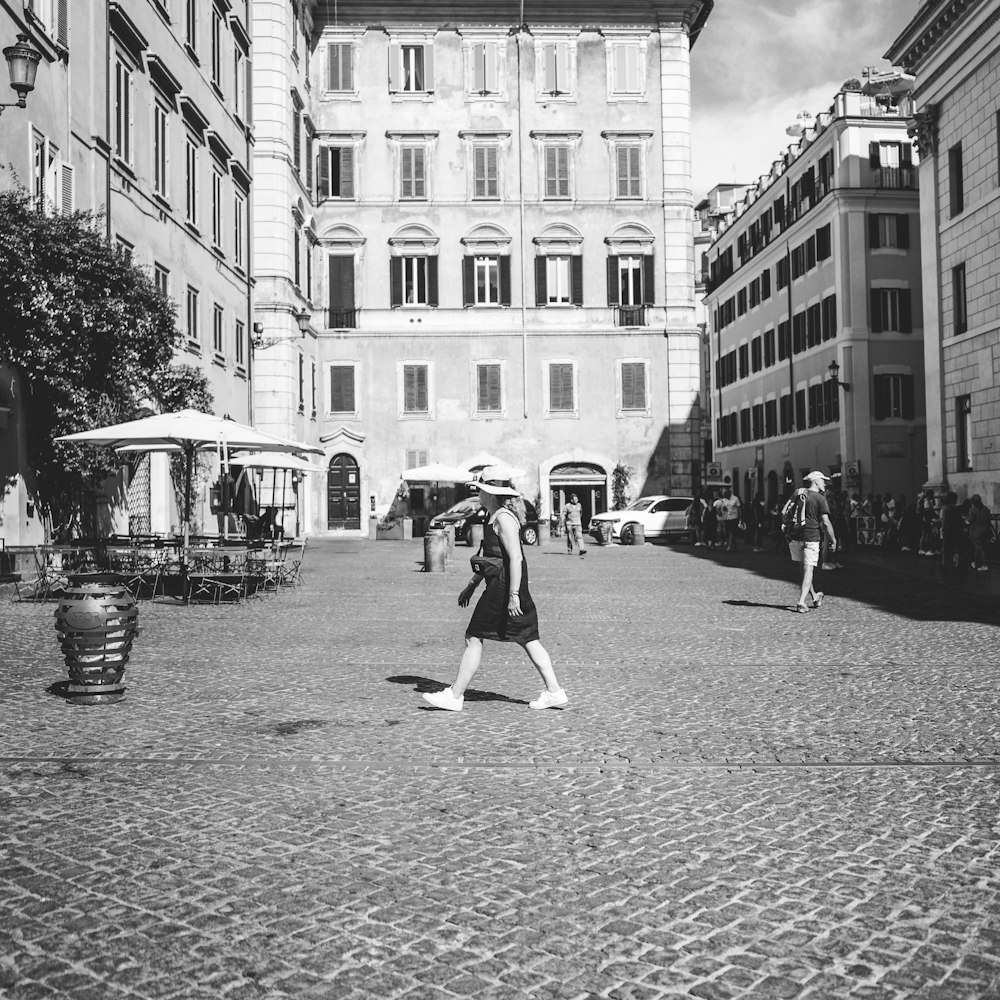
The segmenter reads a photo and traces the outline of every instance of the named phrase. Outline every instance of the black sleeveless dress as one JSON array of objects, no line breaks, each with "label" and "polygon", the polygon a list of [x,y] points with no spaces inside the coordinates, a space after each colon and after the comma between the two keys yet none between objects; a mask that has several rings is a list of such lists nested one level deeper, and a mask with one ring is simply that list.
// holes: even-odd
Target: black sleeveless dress
[{"label": "black sleeveless dress", "polygon": [[503,557],[504,576],[486,580],[486,589],[475,608],[465,635],[490,640],[515,642],[521,645],[539,639],[537,610],[529,592],[527,563],[522,556],[519,596],[522,616],[514,617],[508,614],[510,570],[509,557],[504,551],[493,524],[497,516],[516,516],[505,508],[501,508],[484,527],[483,554]]}]

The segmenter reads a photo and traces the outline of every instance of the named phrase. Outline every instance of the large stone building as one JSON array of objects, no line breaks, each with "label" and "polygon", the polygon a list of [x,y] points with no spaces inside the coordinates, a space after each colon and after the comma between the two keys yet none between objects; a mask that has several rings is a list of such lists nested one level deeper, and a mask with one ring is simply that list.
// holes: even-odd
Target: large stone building
[{"label": "large stone building", "polygon": [[697,474],[699,438],[696,416],[699,334],[695,316],[690,153],[690,48],[711,8],[710,0],[626,0],[610,8],[605,3],[387,3],[289,4],[288,0],[255,0],[255,94],[256,420],[263,428],[324,444],[329,475],[304,488],[300,514],[305,530],[367,531],[369,514],[388,510],[406,468],[431,462],[466,463],[490,455],[526,471],[517,484],[549,515],[572,488],[591,511],[607,508],[615,466],[635,469],[631,492],[688,492]]},{"label": "large stone building", "polygon": [[928,440],[926,486],[936,491],[955,490],[962,499],[978,492],[993,510],[1000,508],[1000,255],[996,239],[1000,223],[1000,12],[995,4],[964,0],[924,2],[886,55],[914,75],[917,111],[910,125],[920,151],[920,201]]},{"label": "large stone building", "polygon": [[744,498],[759,492],[773,503],[813,468],[828,472],[839,490],[913,495],[925,480],[924,390],[917,169],[906,127],[909,81],[896,73],[872,78],[861,90],[844,90],[750,191],[710,249],[708,296],[711,317],[716,458]]},{"label": "large stone building", "polygon": [[[34,92],[28,96],[26,109],[8,109],[0,118],[0,187],[25,186],[35,195],[40,211],[68,213],[78,208],[102,213],[108,239],[133,256],[176,301],[185,338],[176,360],[200,367],[208,377],[217,412],[245,422],[251,417],[250,164],[252,141],[249,113],[250,42],[247,0],[141,0],[95,4],[36,0],[28,5],[0,0],[0,41],[9,45],[20,32],[42,55]],[[7,473],[17,478],[0,500],[0,534],[9,545],[41,542],[44,530],[32,506],[20,397],[16,382],[5,376],[0,387],[0,482]],[[178,517],[164,457],[141,463],[117,485],[128,489],[130,515],[135,529],[166,531]]]}]

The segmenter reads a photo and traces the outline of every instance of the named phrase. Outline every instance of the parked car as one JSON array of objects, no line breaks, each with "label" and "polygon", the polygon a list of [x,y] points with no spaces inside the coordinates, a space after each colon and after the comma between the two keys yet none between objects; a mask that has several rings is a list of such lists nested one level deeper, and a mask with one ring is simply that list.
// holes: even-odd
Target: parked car
[{"label": "parked car", "polygon": [[687,524],[686,512],[692,501],[692,497],[675,497],[654,495],[641,497],[633,501],[622,510],[610,511],[592,516],[589,525],[589,532],[596,539],[600,539],[600,527],[602,523],[611,525],[613,538],[624,544],[632,544],[636,525],[642,525],[645,538],[682,538],[691,534]]},{"label": "parked car", "polygon": [[[472,545],[471,528],[474,524],[484,524],[486,520],[486,510],[479,505],[478,498],[474,497],[459,501],[446,511],[433,517],[429,524],[431,528],[442,527],[448,524],[454,524],[456,541],[463,541],[468,545]],[[520,535],[523,543],[527,545],[537,544],[539,540],[538,525],[539,521],[536,509],[532,503],[525,500],[526,523],[521,529]]]}]

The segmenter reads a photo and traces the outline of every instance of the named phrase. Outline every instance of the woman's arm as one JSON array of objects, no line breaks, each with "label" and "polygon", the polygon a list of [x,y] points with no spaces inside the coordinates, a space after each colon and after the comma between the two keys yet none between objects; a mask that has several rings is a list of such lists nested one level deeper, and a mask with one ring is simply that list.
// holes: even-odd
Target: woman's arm
[{"label": "woman's arm", "polygon": [[512,616],[518,616],[522,613],[520,608],[519,593],[522,571],[522,555],[519,534],[520,525],[515,515],[507,509],[495,522],[495,527],[502,546],[509,559],[509,588],[508,611]]}]

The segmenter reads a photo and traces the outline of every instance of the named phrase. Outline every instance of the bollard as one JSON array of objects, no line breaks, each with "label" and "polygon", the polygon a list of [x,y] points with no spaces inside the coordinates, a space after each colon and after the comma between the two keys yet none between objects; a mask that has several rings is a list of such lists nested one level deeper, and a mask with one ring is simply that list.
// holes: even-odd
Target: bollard
[{"label": "bollard", "polygon": [[424,536],[424,572],[444,572],[446,568],[447,556],[447,535],[443,529],[429,529]]},{"label": "bollard", "polygon": [[598,521],[598,544],[605,546],[611,545],[613,540],[613,527],[611,523],[607,521]]},{"label": "bollard", "polygon": [[645,544],[644,527],[640,524],[634,524],[631,544],[634,546],[641,546]]},{"label": "bollard", "polygon": [[447,542],[446,558],[449,562],[454,554],[455,540],[455,529],[454,524],[446,524],[443,528],[446,534]]},{"label": "bollard", "polygon": [[470,525],[467,530],[468,545],[478,550],[483,541],[484,533],[484,527],[482,523]]}]

